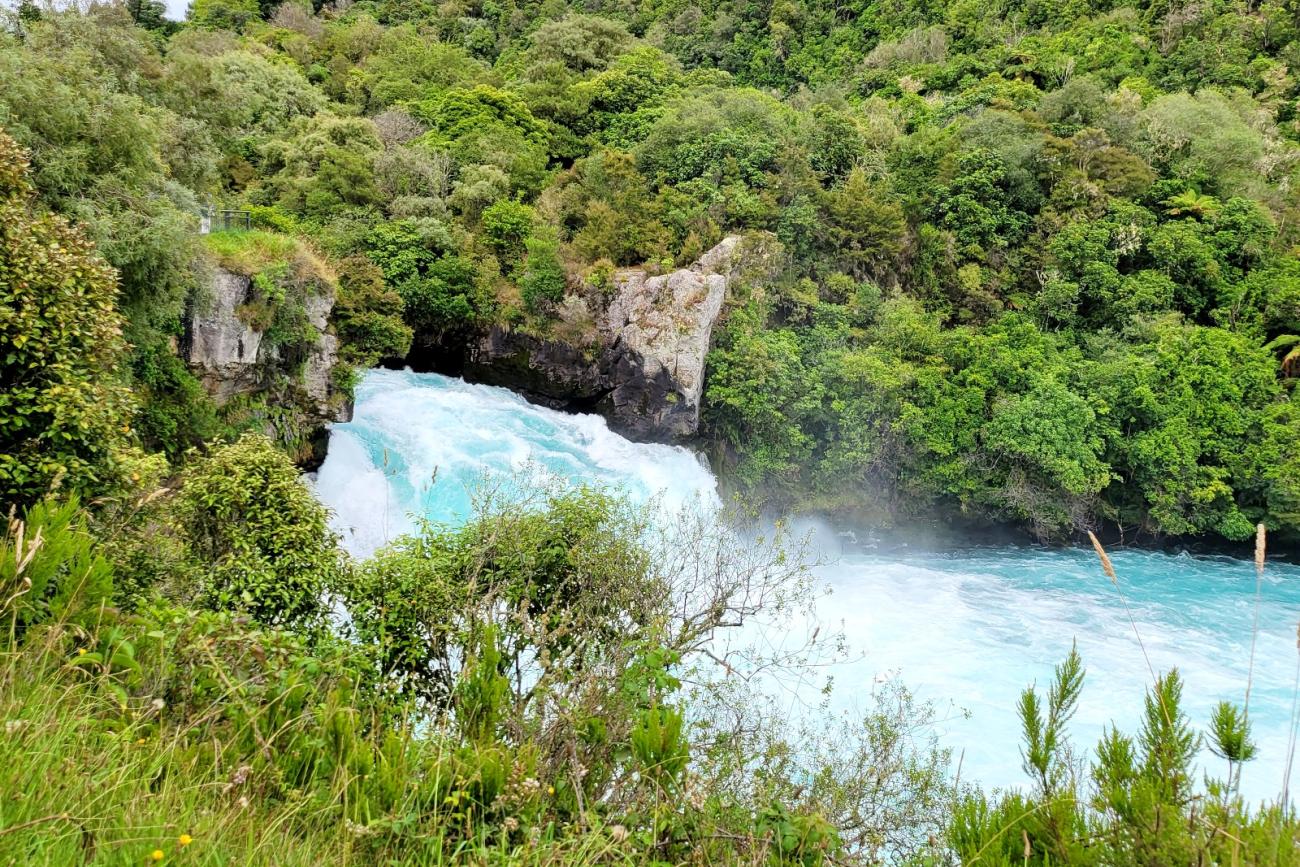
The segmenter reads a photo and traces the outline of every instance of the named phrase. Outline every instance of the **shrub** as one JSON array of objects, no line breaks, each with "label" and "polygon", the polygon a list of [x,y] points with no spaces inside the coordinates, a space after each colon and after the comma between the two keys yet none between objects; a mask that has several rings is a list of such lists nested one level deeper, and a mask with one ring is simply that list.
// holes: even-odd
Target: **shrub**
[{"label": "shrub", "polygon": [[195,560],[204,576],[198,595],[203,604],[215,608],[245,611],[261,624],[309,628],[321,623],[328,609],[326,594],[337,586],[344,567],[336,541],[327,524],[327,513],[298,475],[296,467],[265,436],[248,433],[232,444],[220,447],[185,471],[178,504],[180,521]]},{"label": "shrub", "polygon": [[517,201],[506,199],[501,199],[484,210],[481,217],[484,237],[488,245],[504,263],[514,262],[520,258],[531,235],[534,216],[532,208]]},{"label": "shrub", "polygon": [[121,335],[124,323],[116,308],[116,273],[96,255],[93,245],[64,220],[32,207],[25,152],[0,130],[0,347],[0,469],[0,499],[29,504],[51,489],[101,493],[115,482],[116,466],[128,445],[132,407],[129,394],[114,376],[125,350]]},{"label": "shrub", "polygon": [[165,343],[138,347],[131,357],[131,369],[141,404],[137,425],[142,441],[146,447],[163,451],[172,459],[178,458],[188,449],[199,446],[216,436],[220,429],[215,406],[200,382]]},{"label": "shrub", "polygon": [[372,367],[382,359],[404,357],[410,349],[414,331],[403,321],[404,303],[400,294],[385,285],[382,271],[367,257],[353,256],[340,263],[339,289],[333,313],[336,330],[340,341],[340,355],[344,360],[361,367]]},{"label": "shrub", "polygon": [[11,517],[6,535],[0,542],[0,588],[9,611],[1,612],[12,616],[12,625],[20,634],[33,625],[49,620],[88,623],[94,619],[100,608],[110,602],[113,589],[113,565],[97,552],[93,539],[87,531],[78,501],[74,498],[61,503],[46,500],[33,504],[20,519]]},{"label": "shrub", "polygon": [[1021,695],[1020,712],[1024,735],[1024,769],[1033,782],[1030,792],[968,793],[956,807],[946,841],[964,864],[1155,864],[1221,863],[1264,856],[1272,863],[1292,863],[1297,854],[1293,820],[1271,807],[1251,814],[1233,787],[1233,768],[1254,755],[1247,719],[1239,709],[1225,702],[1216,709],[1210,730],[1211,750],[1229,762],[1226,781],[1205,776],[1205,791],[1197,792],[1194,763],[1201,741],[1181,707],[1182,681],[1176,669],[1156,677],[1145,699],[1140,733],[1135,739],[1112,726],[1097,745],[1094,761],[1078,763],[1065,728],[1075,711],[1084,680],[1084,668],[1076,650],[1056,670],[1045,698],[1030,687]]},{"label": "shrub", "polygon": [[527,255],[524,262],[521,283],[522,296],[530,312],[539,313],[548,305],[558,303],[563,299],[567,283],[566,275],[558,254],[558,243],[552,238],[534,236],[526,242]]}]

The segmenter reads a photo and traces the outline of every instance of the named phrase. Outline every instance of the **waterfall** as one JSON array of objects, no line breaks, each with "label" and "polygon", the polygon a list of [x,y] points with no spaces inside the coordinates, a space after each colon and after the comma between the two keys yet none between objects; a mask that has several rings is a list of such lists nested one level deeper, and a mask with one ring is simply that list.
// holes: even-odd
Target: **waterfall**
[{"label": "waterfall", "polygon": [[[1071,731],[1078,755],[1088,754],[1111,721],[1135,734],[1149,673],[1120,597],[1088,551],[1005,546],[944,553],[847,553],[819,570],[831,590],[817,615],[829,626],[842,627],[856,655],[834,670],[836,707],[855,708],[881,677],[897,675],[922,697],[940,705],[942,741],[962,757],[962,779],[1000,786],[1023,784],[1015,710],[1019,691],[1032,682],[1045,689],[1053,667],[1077,641],[1087,669],[1083,698]],[[332,429],[329,454],[314,483],[319,496],[333,512],[333,525],[352,554],[362,557],[413,527],[418,518],[455,524],[469,515],[472,492],[485,483],[518,484],[539,477],[616,487],[638,502],[660,501],[668,509],[687,503],[718,506],[717,484],[706,466],[686,448],[634,443],[612,432],[600,417],[565,414],[533,405],[503,389],[474,385],[434,374],[371,370],[358,387],[355,419]],[[1243,700],[1254,602],[1254,567],[1249,561],[1121,550],[1113,557],[1126,598],[1157,671],[1177,666],[1185,681],[1185,708],[1198,731],[1206,729],[1210,711],[1219,700]],[[1243,770],[1243,793],[1251,800],[1277,796],[1281,788],[1296,652],[1295,629],[1300,610],[1300,567],[1271,563],[1266,574],[1250,716],[1260,754]],[[1222,776],[1221,763],[1205,751],[1201,767]]]},{"label": "waterfall", "polygon": [[610,431],[602,417],[570,414],[533,405],[505,389],[470,384],[438,374],[377,370],[368,372],[357,388],[354,420],[332,427],[328,457],[315,478],[318,494],[334,513],[333,525],[351,554],[365,557],[387,541],[414,529],[417,517],[437,522],[460,523],[470,512],[472,494],[487,484],[549,479],[617,487],[637,501],[659,500],[666,509],[695,501],[707,507],[718,503],[716,483],[706,464],[686,448],[632,442]]}]

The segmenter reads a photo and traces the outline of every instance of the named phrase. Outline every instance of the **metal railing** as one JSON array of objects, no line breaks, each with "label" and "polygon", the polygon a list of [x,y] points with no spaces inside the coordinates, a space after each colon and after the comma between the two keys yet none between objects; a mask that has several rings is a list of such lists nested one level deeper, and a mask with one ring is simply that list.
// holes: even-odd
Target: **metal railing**
[{"label": "metal railing", "polygon": [[225,209],[218,209],[211,207],[205,207],[200,209],[200,234],[207,234],[213,231],[242,230],[251,230],[251,215],[249,211]]}]

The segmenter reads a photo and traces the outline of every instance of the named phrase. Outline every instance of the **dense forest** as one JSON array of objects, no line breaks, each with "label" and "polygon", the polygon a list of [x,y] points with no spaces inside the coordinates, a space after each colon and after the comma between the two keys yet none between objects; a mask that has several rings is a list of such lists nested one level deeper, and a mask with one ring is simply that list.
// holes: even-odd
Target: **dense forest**
[{"label": "dense forest", "polygon": [[[125,347],[95,346],[142,400],[133,430],[146,447],[172,456],[266,416],[255,406],[217,413],[169,350],[214,253],[192,231],[202,204],[249,210],[264,248],[279,234],[304,239],[341,278],[335,322],[347,365],[404,359],[413,345],[451,346],[490,322],[545,335],[567,296],[603,293],[618,266],[665,269],[691,261],[729,232],[771,232],[783,253],[778,279],[732,292],[708,367],[704,435],[728,480],[777,506],[858,510],[869,500],[880,516],[938,514],[1026,526],[1045,538],[1105,525],[1140,534],[1247,538],[1259,520],[1286,534],[1300,526],[1300,418],[1290,396],[1300,364],[1300,260],[1296,259],[1300,122],[1295,116],[1298,16],[1286,3],[1086,4],[787,3],[511,5],[370,2],[319,7],[202,0],[178,26],[144,0],[66,16],[23,5],[0,49],[0,124],[29,152],[37,200],[78,223],[117,272]],[[255,265],[279,342],[292,346],[305,329],[288,258],[264,255]],[[68,488],[108,471],[115,438],[97,435],[69,445]],[[6,491],[26,498],[49,482],[50,471],[5,471]],[[7,430],[4,452],[30,448],[36,439]]]},{"label": "dense forest", "polygon": [[[815,584],[791,539],[755,543],[704,517],[662,527],[609,491],[538,490],[521,501],[485,490],[464,527],[429,526],[360,563],[346,555],[295,465],[310,456],[299,374],[325,331],[338,340],[328,399],[343,404],[361,369],[444,354],[491,325],[576,342],[571,300],[606,296],[621,267],[663,273],[693,262],[728,235],[763,238],[777,263],[768,279],[730,286],[708,359],[700,444],[750,504],[897,519],[916,514],[1022,527],[1047,540],[1103,528],[1148,537],[1260,538],[1300,534],[1300,112],[1300,11],[1290,2],[931,2],[378,0],[196,0],[178,23],[154,0],[54,8],[21,0],[0,33],[0,494],[9,522],[0,549],[0,860],[15,864],[641,864],[1292,864],[1300,861],[1300,831],[1286,791],[1272,806],[1242,803],[1240,769],[1255,756],[1247,706],[1219,705],[1203,740],[1182,710],[1178,672],[1153,674],[1139,732],[1110,731],[1094,751],[1067,738],[1086,674],[1076,653],[1021,698],[1023,790],[984,793],[962,781],[930,730],[937,711],[891,682],[861,716],[792,726],[747,672],[814,672],[837,638],[814,634],[800,653],[717,659],[711,638],[742,623],[787,623],[810,604]],[[239,319],[255,326],[276,362],[251,393],[218,399],[179,353],[220,269],[248,279]],[[206,208],[246,213],[249,226],[198,231]],[[335,298],[327,325],[312,310],[322,292]]]}]

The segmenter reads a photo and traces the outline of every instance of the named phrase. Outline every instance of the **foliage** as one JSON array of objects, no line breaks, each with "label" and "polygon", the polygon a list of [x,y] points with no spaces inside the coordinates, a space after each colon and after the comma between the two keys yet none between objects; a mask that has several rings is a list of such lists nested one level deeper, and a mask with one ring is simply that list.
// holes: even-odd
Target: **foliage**
[{"label": "foliage", "polygon": [[[29,861],[56,864],[73,854],[96,864],[153,856],[206,863],[290,863],[358,859],[409,864],[513,862],[538,856],[570,863],[625,861],[816,863],[829,851],[843,858],[904,852],[879,839],[842,838],[821,805],[852,811],[863,761],[877,762],[888,785],[941,785],[942,757],[909,745],[916,729],[910,705],[872,715],[857,733],[838,736],[854,758],[820,766],[813,782],[779,728],[760,717],[727,733],[721,716],[691,714],[680,676],[690,665],[696,701],[732,702],[734,678],[716,680],[697,665],[697,642],[728,622],[781,613],[778,595],[793,590],[787,549],[749,544],[694,521],[656,542],[639,511],[598,490],[556,490],[528,499],[489,500],[462,529],[432,529],[400,542],[367,566],[347,594],[350,637],[308,626],[270,627],[239,612],[194,610],[175,604],[183,586],[161,584],[130,614],[99,608],[95,619],[79,621],[68,607],[50,607],[7,648],[0,671],[0,710],[13,722],[1,743],[9,785],[69,762],[86,767],[42,802],[12,800],[0,851],[25,851]],[[40,505],[28,519],[51,532],[51,546],[35,559],[17,555],[36,574],[74,575],[86,556],[100,558],[75,505]],[[712,555],[719,572],[703,575],[691,560],[664,556],[687,542]],[[745,756],[760,736],[773,760],[755,777]],[[907,809],[914,796],[904,787],[889,795],[890,809]],[[253,448],[245,441],[209,460],[229,469],[229,457]],[[909,834],[938,833],[935,816]],[[6,596],[4,617],[27,610]],[[407,667],[424,653],[436,665]],[[178,495],[187,500],[201,470]]]},{"label": "foliage", "polygon": [[511,263],[519,260],[531,235],[534,216],[533,209],[516,201],[503,199],[486,208],[481,215],[484,239],[503,263]]},{"label": "foliage", "polygon": [[454,248],[445,226],[437,221],[408,219],[379,224],[370,231],[365,240],[367,256],[380,267],[386,284],[395,287],[402,300],[405,320],[416,332],[436,335],[467,328],[486,312],[487,301],[481,292],[477,273],[471,261],[453,252]]},{"label": "foliage", "polygon": [[[1044,694],[1029,686],[1020,700],[1028,790],[956,792],[944,776],[948,753],[934,748],[934,713],[895,683],[883,686],[865,717],[791,731],[788,702],[755,692],[737,672],[773,669],[776,659],[726,654],[728,676],[699,650],[717,630],[758,617],[787,630],[781,594],[802,605],[791,550],[758,545],[694,520],[653,528],[628,503],[595,490],[556,489],[519,497],[489,490],[471,522],[400,540],[342,584],[351,626],[346,636],[299,623],[273,628],[239,612],[190,609],[176,603],[182,584],[159,584],[128,614],[106,606],[114,573],[76,503],[38,503],[0,542],[0,578],[8,588],[30,581],[29,594],[7,593],[1,615],[13,626],[0,669],[0,711],[11,721],[0,744],[8,789],[74,764],[85,769],[42,799],[11,798],[0,852],[23,851],[28,861],[114,863],[164,849],[164,857],[205,863],[288,863],[366,859],[408,864],[481,863],[539,857],[573,863],[666,859],[678,863],[942,862],[948,852],[971,864],[1140,864],[1268,858],[1293,863],[1296,820],[1276,807],[1249,810],[1234,793],[1233,776],[1254,755],[1247,718],[1227,702],[1213,714],[1210,745],[1228,764],[1228,778],[1198,785],[1194,764],[1199,738],[1182,712],[1178,672],[1155,678],[1135,737],[1108,730],[1091,761],[1080,761],[1067,730],[1086,677],[1077,651],[1058,666]],[[270,449],[244,441],[211,460],[226,471],[230,455]]]},{"label": "foliage", "polygon": [[221,430],[214,404],[200,382],[166,344],[137,347],[131,358],[131,371],[141,405],[136,427],[143,445],[166,453],[169,458],[179,459],[188,449],[198,447],[217,436]]},{"label": "foliage", "polygon": [[[207,260],[252,278],[244,315],[291,366],[318,335],[306,309],[338,285],[332,325],[342,344],[336,376],[425,347],[454,358],[481,329],[521,318],[541,333],[568,307],[604,303],[616,266],[685,266],[731,232],[769,231],[784,248],[770,275],[733,274],[707,366],[703,437],[750,505],[867,511],[884,523],[916,514],[1023,525],[1041,538],[1064,538],[1107,521],[1146,535],[1248,537],[1257,521],[1293,536],[1300,528],[1299,413],[1294,398],[1300,303],[1296,23],[1283,5],[877,4],[437,4],[413,0],[328,5],[196,0],[186,24],[169,24],[145,1],[56,11],[21,2],[0,48],[0,492],[16,509],[0,553],[8,641],[0,665],[4,791],[22,794],[32,779],[59,780],[44,799],[5,798],[0,860],[27,863],[190,861],[198,863],[859,863],[1126,864],[1294,862],[1295,826],[1284,804],[1248,811],[1235,790],[1254,747],[1245,710],[1221,704],[1207,734],[1227,776],[1200,785],[1176,671],[1154,680],[1138,735],[1109,731],[1091,758],[1073,751],[1066,730],[1084,675],[1073,653],[1045,691],[1021,697],[1028,790],[956,796],[936,741],[914,734],[934,721],[901,687],[884,689],[866,717],[799,732],[744,679],[773,659],[708,656],[719,629],[794,614],[810,586],[791,558],[683,518],[667,532],[603,491],[549,491],[528,502],[492,499],[462,528],[428,527],[355,568],[342,557],[321,509],[285,457],[256,435],[223,445],[212,406],[171,348],[200,304]],[[225,405],[226,425],[295,421],[274,385]],[[196,235],[199,203],[248,210],[258,230]],[[333,605],[346,607],[346,636],[329,627]]]},{"label": "foliage", "polygon": [[216,448],[210,455],[186,469],[177,506],[180,525],[196,565],[202,570],[201,584],[193,590],[203,605],[246,612],[261,624],[306,627],[320,624],[327,610],[326,593],[337,588],[343,568],[335,540],[327,528],[325,511],[299,477],[294,465],[263,436],[248,433],[234,443]]},{"label": "foliage", "polygon": [[116,379],[115,369],[123,357],[122,320],[116,309],[115,275],[77,228],[33,205],[25,152],[9,136],[0,131],[0,341],[5,347],[0,363],[0,491],[7,502],[31,503],[50,490],[99,491],[114,486],[116,468],[127,448],[132,408],[129,393]]},{"label": "foliage", "polygon": [[521,267],[522,273],[520,281],[524,301],[530,311],[536,313],[543,311],[546,305],[557,303],[563,299],[567,278],[558,254],[559,244],[553,239],[539,233],[525,241],[526,255]]},{"label": "foliage", "polygon": [[329,218],[350,207],[363,207],[377,204],[381,198],[375,183],[375,160],[382,146],[371,122],[362,118],[343,118],[320,114],[310,118],[301,118],[292,122],[281,138],[269,142],[262,151],[268,178],[266,194],[274,197],[273,201],[289,212],[319,219]]},{"label": "foliage", "polygon": [[403,322],[404,304],[401,295],[386,286],[380,269],[364,256],[354,256],[340,263],[339,289],[334,308],[334,320],[341,343],[340,353],[344,360],[361,367],[371,367],[383,359],[404,357],[411,347],[414,332]]},{"label": "foliage", "polygon": [[87,530],[80,505],[75,498],[62,503],[47,500],[34,503],[21,517],[10,516],[6,534],[0,544],[0,585],[7,599],[9,636],[21,635],[37,624],[51,620],[91,625],[112,597],[114,567],[96,548],[95,540]]},{"label": "foliage", "polygon": [[1083,685],[1084,673],[1079,655],[1074,651],[1056,670],[1044,704],[1032,687],[1023,692],[1020,711],[1024,732],[1024,768],[1034,782],[1030,794],[1017,791],[996,795],[970,794],[956,807],[946,842],[965,864],[1134,864],[1232,860],[1266,852],[1280,863],[1290,863],[1297,855],[1289,827],[1292,820],[1276,807],[1250,813],[1232,789],[1233,763],[1248,761],[1253,753],[1242,711],[1226,702],[1215,711],[1212,729],[1216,751],[1231,752],[1227,781],[1207,777],[1204,791],[1195,786],[1194,764],[1199,738],[1181,709],[1182,682],[1176,670],[1156,678],[1145,699],[1141,730],[1135,738],[1110,727],[1096,748],[1095,760],[1079,764],[1062,727],[1072,714]]},{"label": "foliage", "polygon": [[[23,13],[0,44],[0,121],[30,153],[37,204],[74,220],[118,273],[118,310],[135,356],[120,367],[141,398],[144,440],[175,457],[211,432],[192,380],[160,359],[202,297],[204,252],[194,231],[199,203],[249,210],[258,228],[300,239],[334,264],[366,255],[379,268],[340,292],[333,324],[345,363],[367,365],[411,351],[456,359],[483,328],[519,325],[595,345],[604,291],[587,298],[574,275],[645,265],[650,271],[689,265],[729,233],[770,231],[784,249],[771,277],[733,279],[706,388],[703,437],[735,484],[777,506],[854,509],[865,499],[883,522],[932,511],[977,522],[1012,522],[1055,539],[1110,521],[1154,535],[1241,537],[1257,519],[1292,535],[1299,480],[1286,446],[1296,370],[1288,339],[1300,331],[1296,255],[1300,153],[1293,54],[1300,31],[1277,4],[1247,9],[1044,5],[947,7],[911,0],[853,9],[804,3],[623,6],[602,2],[446,10],[424,0],[376,0],[356,9],[215,0],[195,5],[186,24],[164,25],[149,4]],[[285,348],[309,336],[292,278],[270,270],[249,310]],[[1243,389],[1216,380],[1229,351],[1244,358]],[[1198,361],[1180,374],[1166,360],[1181,350]],[[1277,364],[1270,384],[1260,360],[1270,350]],[[762,398],[766,376],[780,397]]]},{"label": "foliage", "polygon": [[209,181],[214,154],[207,130],[163,106],[140,86],[141,68],[158,71],[159,56],[153,38],[135,26],[122,8],[102,7],[91,16],[65,15],[44,17],[25,41],[6,43],[0,53],[0,125],[31,153],[31,184],[44,205],[74,220],[117,273],[119,310],[128,318],[124,328],[133,340],[173,333],[194,285],[193,266],[198,250],[189,215],[197,209],[196,193]]}]

